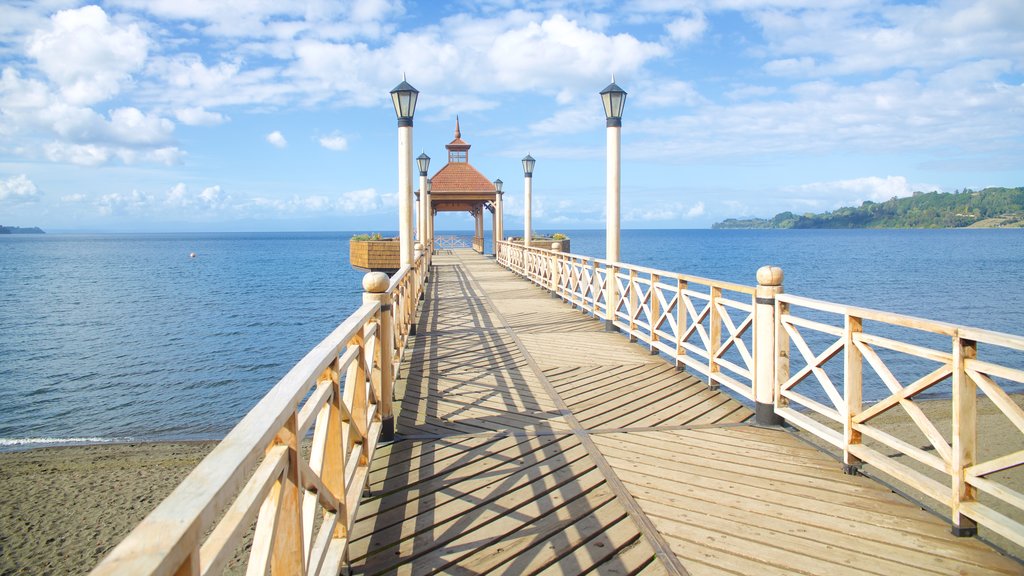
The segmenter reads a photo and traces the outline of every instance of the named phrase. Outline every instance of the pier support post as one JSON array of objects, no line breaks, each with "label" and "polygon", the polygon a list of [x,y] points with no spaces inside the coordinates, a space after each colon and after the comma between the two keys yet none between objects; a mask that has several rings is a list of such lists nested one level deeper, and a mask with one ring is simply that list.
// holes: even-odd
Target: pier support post
[{"label": "pier support post", "polygon": [[776,371],[775,312],[776,296],[783,292],[783,270],[775,266],[763,266],[756,272],[757,284],[755,293],[754,328],[754,339],[753,344],[755,366],[753,384],[755,404],[755,422],[761,425],[782,425],[783,419],[774,412],[774,395]]},{"label": "pier support post", "polygon": [[618,267],[610,260],[606,265],[605,304],[606,302],[605,332],[618,332],[618,328],[615,325],[615,321],[618,304],[617,277]]},{"label": "pier support post", "polygon": [[381,440],[385,442],[393,441],[395,434],[393,407],[394,376],[393,371],[393,320],[392,297],[388,290],[390,280],[387,275],[381,272],[370,272],[363,277],[363,303],[376,302],[380,304],[378,332],[373,353],[375,361],[374,376],[379,375],[379,388],[381,395],[379,408],[382,423]]},{"label": "pier support post", "polygon": [[977,386],[965,370],[965,360],[977,358],[977,342],[957,335],[953,340],[953,360],[952,461],[952,494],[951,517],[953,534],[962,537],[971,537],[977,535],[977,521],[962,514],[961,503],[977,501],[977,490],[966,482],[965,470],[976,464],[977,444]]}]

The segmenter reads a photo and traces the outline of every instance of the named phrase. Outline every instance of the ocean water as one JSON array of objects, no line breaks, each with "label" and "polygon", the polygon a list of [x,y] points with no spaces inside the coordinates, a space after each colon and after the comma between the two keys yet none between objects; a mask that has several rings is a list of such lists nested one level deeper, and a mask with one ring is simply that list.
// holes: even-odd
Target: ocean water
[{"label": "ocean water", "polygon": [[[351,232],[332,233],[79,235],[0,236],[0,451],[39,445],[90,442],[221,438],[295,362],[360,305],[362,274],[349,267],[347,245]],[[1024,230],[623,230],[622,261],[751,285],[758,266],[771,264],[784,267],[786,292],[1018,334],[1024,333]],[[603,257],[604,232],[569,231],[574,253]]]}]

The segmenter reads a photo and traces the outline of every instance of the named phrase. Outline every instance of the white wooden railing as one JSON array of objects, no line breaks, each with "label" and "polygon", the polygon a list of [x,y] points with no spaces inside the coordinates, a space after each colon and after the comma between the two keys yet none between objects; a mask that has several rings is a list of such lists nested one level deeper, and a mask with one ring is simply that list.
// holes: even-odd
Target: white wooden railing
[{"label": "white wooden railing", "polygon": [[[379,272],[364,277],[364,304],[291,369],[162,503],[156,507],[93,571],[94,575],[121,574],[126,575],[165,574],[181,575],[218,574],[235,555],[245,534],[256,524],[247,569],[249,574],[339,574],[346,556],[349,539],[376,447],[393,436],[392,392],[395,377],[412,326],[427,270],[427,258],[418,253],[414,266],[402,268],[392,279]],[[299,445],[313,429],[309,458],[305,458]]]},{"label": "white wooden railing", "polygon": [[433,239],[433,241],[435,250],[449,250],[454,249],[469,248],[471,247],[466,238],[461,236],[440,236]]},{"label": "white wooden railing", "polygon": [[[863,462],[948,508],[954,533],[970,536],[979,524],[1024,547],[1024,497],[1007,478],[1009,473],[1024,474],[1024,411],[1005,390],[1024,383],[1024,355],[1024,337],[820,301],[782,293],[782,270],[766,266],[757,272],[758,286],[751,287],[498,241],[497,263],[532,281],[660,354],[755,403],[759,423],[777,423],[783,419],[842,451],[845,471],[855,473]],[[979,434],[995,432],[978,429],[978,392],[1008,420],[1011,439],[1007,453],[978,457]],[[943,433],[914,400],[934,389],[949,402],[950,430]],[[928,441],[924,448],[875,424],[878,416],[894,410]],[[922,361],[931,368],[908,382],[896,377],[910,366],[920,371]]]},{"label": "white wooden railing", "polygon": [[567,302],[629,335],[631,340],[643,342],[653,354],[663,353],[678,365],[703,375],[712,386],[722,385],[753,402],[753,358],[754,288],[726,282],[597,259],[500,241],[497,262],[554,293]]},{"label": "white wooden railing", "polygon": [[[1024,509],[1024,495],[1011,488],[1002,472],[1024,465],[1024,410],[1006,393],[1005,385],[1024,385],[1024,372],[991,359],[1024,358],[1024,337],[781,294],[777,298],[778,382],[776,388],[776,413],[841,450],[848,468],[865,463],[949,508],[954,531],[968,534],[981,524],[1024,547],[1024,524],[1016,519]],[[1014,448],[1005,453],[979,458],[979,435],[977,402],[983,396],[1009,421]],[[950,429],[943,432],[947,422],[934,422],[914,400],[935,389],[942,389],[951,416]],[[922,447],[878,422],[881,415],[893,411],[909,422],[927,444]],[[830,371],[824,365],[835,357],[838,367]],[[867,393],[881,398],[866,404],[863,398]],[[978,501],[982,493],[992,505]],[[893,452],[907,458],[893,458]],[[906,370],[909,363],[918,369]],[[828,400],[816,401],[810,395]]]}]

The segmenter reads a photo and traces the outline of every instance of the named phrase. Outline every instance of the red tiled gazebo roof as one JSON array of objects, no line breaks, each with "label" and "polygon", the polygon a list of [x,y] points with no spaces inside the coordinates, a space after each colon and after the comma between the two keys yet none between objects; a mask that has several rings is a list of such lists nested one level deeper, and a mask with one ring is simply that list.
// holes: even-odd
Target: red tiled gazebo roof
[{"label": "red tiled gazebo roof", "polygon": [[496,189],[493,183],[470,164],[462,162],[463,163],[448,163],[431,178],[431,194],[446,193],[494,193]]},{"label": "red tiled gazebo roof", "polygon": [[431,180],[431,193],[437,201],[449,194],[458,195],[462,194],[475,195],[485,194],[491,196],[488,200],[492,200],[497,188],[492,182],[469,163],[468,158],[468,151],[472,146],[462,139],[459,120],[457,116],[454,138],[446,147],[449,153],[449,162],[436,173]]}]

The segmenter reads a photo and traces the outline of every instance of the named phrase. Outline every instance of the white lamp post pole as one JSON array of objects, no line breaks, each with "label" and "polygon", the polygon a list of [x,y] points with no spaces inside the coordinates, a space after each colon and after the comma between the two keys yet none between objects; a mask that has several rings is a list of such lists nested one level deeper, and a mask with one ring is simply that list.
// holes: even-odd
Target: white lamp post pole
[{"label": "white lamp post pole", "polygon": [[620,153],[621,119],[626,96],[626,92],[616,85],[613,76],[612,81],[600,94],[606,116],[607,136],[606,220],[606,253],[605,257],[607,261],[605,295],[606,308],[605,329],[609,331],[616,331],[615,322],[619,298],[617,292],[617,263],[620,258]]},{"label": "white lamp post pole", "polygon": [[620,203],[621,165],[621,121],[626,92],[616,85],[613,78],[611,84],[600,93],[606,114],[607,138],[606,218],[606,261],[617,262],[620,258]]},{"label": "white lamp post pole", "polygon": [[419,92],[404,80],[390,92],[398,119],[398,172],[400,263],[401,267],[412,266],[414,257],[413,250],[412,163],[413,117]]},{"label": "white lamp post pole", "polygon": [[430,157],[423,153],[416,159],[419,171],[420,181],[419,187],[420,193],[420,202],[419,211],[417,215],[419,234],[419,238],[424,254],[430,253],[430,247],[428,244],[428,235],[427,212],[429,204],[429,195],[427,189],[427,178],[430,161]]},{"label": "white lamp post pole", "polygon": [[[500,241],[504,239],[503,232],[503,191],[502,193],[503,182],[498,178],[494,183],[496,190],[496,202],[494,235],[495,241]],[[499,252],[495,243],[495,253]]]},{"label": "white lamp post pole", "polygon": [[426,211],[425,215],[427,227],[427,237],[428,247],[427,254],[432,257],[434,246],[434,210],[432,206],[432,198],[431,193],[432,183],[431,179],[427,179],[426,186],[426,198],[427,198],[425,207]]},{"label": "white lamp post pole", "polygon": [[524,172],[524,233],[523,235],[524,247],[529,247],[532,240],[532,220],[531,216],[532,208],[532,181],[533,171],[535,164],[535,159],[528,154],[522,161]]}]

